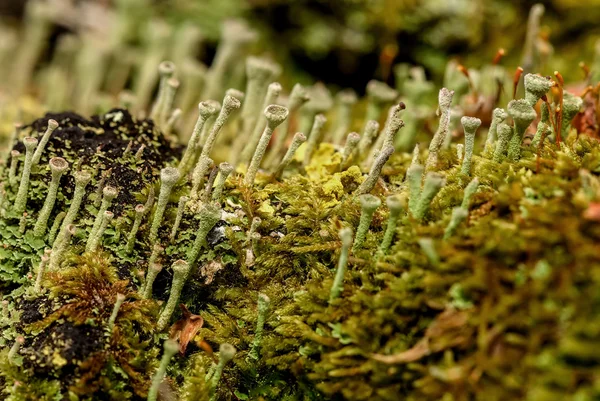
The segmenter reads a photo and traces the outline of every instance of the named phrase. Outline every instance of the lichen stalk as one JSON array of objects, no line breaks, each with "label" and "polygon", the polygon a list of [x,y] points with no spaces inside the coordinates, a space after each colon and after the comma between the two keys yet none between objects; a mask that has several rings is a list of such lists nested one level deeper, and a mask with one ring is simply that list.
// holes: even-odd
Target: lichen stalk
[{"label": "lichen stalk", "polygon": [[157,263],[153,263],[148,265],[148,272],[146,276],[145,285],[140,288],[140,291],[144,299],[150,299],[152,296],[153,288],[153,284],[156,278],[163,268],[162,264]]},{"label": "lichen stalk", "polygon": [[41,260],[38,266],[38,269],[34,286],[34,293],[37,294],[41,291],[41,284],[47,267],[52,253],[52,249],[46,248],[41,258]]},{"label": "lichen stalk", "polygon": [[419,220],[423,220],[430,207],[432,201],[439,191],[444,185],[445,181],[442,175],[435,173],[430,172],[426,174],[424,182],[419,201],[415,209],[414,217]]},{"label": "lichen stalk", "polygon": [[527,129],[536,117],[537,115],[532,106],[524,99],[510,101],[507,108],[507,109],[514,122],[514,132],[508,145],[508,159],[514,162],[520,159],[520,150],[523,137]]},{"label": "lichen stalk", "polygon": [[229,175],[233,172],[233,167],[229,162],[224,162],[219,164],[219,173],[216,180],[215,186],[213,190],[212,197],[212,201],[216,202],[220,202],[225,184]]},{"label": "lichen stalk", "polygon": [[105,213],[108,209],[118,194],[118,190],[114,187],[110,186],[106,186],[103,190],[103,195],[100,207],[98,211],[91,231],[88,238],[94,237],[102,224],[104,217]]},{"label": "lichen stalk", "polygon": [[345,273],[347,266],[350,247],[352,244],[352,239],[353,233],[351,228],[345,227],[340,230],[339,234],[342,244],[342,246],[334,280],[330,291],[329,302],[331,303],[340,296],[343,290],[343,285]]},{"label": "lichen stalk", "polygon": [[159,331],[163,331],[167,326],[176,307],[177,307],[181,293],[191,266],[185,260],[177,260],[172,264],[173,278],[169,298],[158,319],[157,328]]},{"label": "lichen stalk", "polygon": [[352,118],[352,109],[357,100],[357,94],[351,89],[346,89],[339,92],[336,97],[337,103],[336,124],[333,130],[333,144],[340,144],[344,136],[350,127]]},{"label": "lichen stalk", "polygon": [[49,160],[49,164],[51,171],[51,180],[44,204],[38,216],[33,232],[36,237],[41,237],[46,231],[47,227],[47,223],[55,203],[60,182],[61,177],[68,168],[69,164],[66,160],[60,157],[55,157]]},{"label": "lichen stalk", "polygon": [[59,125],[58,122],[52,119],[48,119],[48,126],[39,143],[37,147],[33,156],[32,165],[38,165],[40,161],[41,157],[46,145],[50,138],[50,137]]},{"label": "lichen stalk", "polygon": [[189,201],[189,197],[185,196],[181,196],[178,203],[178,206],[176,218],[171,231],[169,239],[170,239],[170,243],[174,241],[178,231],[183,215],[185,208],[186,203]]},{"label": "lichen stalk", "polygon": [[108,322],[108,331],[112,333],[119,311],[122,305],[126,298],[125,294],[118,293],[116,296],[115,304],[114,304],[112,312]]},{"label": "lichen stalk", "polygon": [[390,158],[394,151],[394,147],[387,147],[382,150],[377,156],[373,162],[370,170],[367,177],[358,188],[355,193],[357,195],[365,194],[371,192],[377,183],[384,165]]},{"label": "lichen stalk", "polygon": [[[250,162],[252,156],[262,136],[262,134],[268,123],[266,118],[264,115],[257,118],[257,121],[251,134],[247,141],[238,141],[234,142],[233,146],[238,148],[238,144],[245,144],[241,150],[241,153],[236,152],[239,157],[234,160],[232,164],[242,163],[246,164]],[[264,110],[270,105],[276,104],[282,89],[282,85],[277,82],[268,84],[267,93],[263,101],[263,105],[262,110]]]},{"label": "lichen stalk", "polygon": [[438,100],[439,103],[438,108],[438,114],[440,118],[439,126],[430,143],[429,150],[429,154],[424,168],[429,171],[437,164],[439,151],[440,151],[448,133],[451,114],[450,109],[454,93],[455,92],[446,88],[442,88],[439,93]]},{"label": "lichen stalk", "polygon": [[68,214],[65,212],[61,212],[56,215],[56,216],[50,229],[48,236],[48,243],[51,244],[53,243],[60,229],[62,222],[66,216]]},{"label": "lichen stalk", "polygon": [[14,189],[17,185],[18,181],[17,176],[17,171],[20,154],[21,153],[17,150],[12,150],[10,153],[11,157],[11,161],[10,163],[8,179],[10,187]]},{"label": "lichen stalk", "polygon": [[286,153],[281,161],[277,167],[274,174],[275,178],[279,179],[282,175],[285,169],[292,161],[296,151],[302,144],[302,143],[306,142],[306,137],[302,132],[297,132],[294,136],[292,141]]},{"label": "lichen stalk", "polygon": [[152,379],[152,383],[150,388],[148,392],[148,396],[147,401],[157,401],[158,394],[160,386],[163,380],[166,373],[167,368],[171,360],[179,350],[179,345],[177,341],[170,339],[166,339],[163,345],[163,353],[159,367]]},{"label": "lichen stalk", "polygon": [[25,160],[22,173],[19,184],[18,190],[14,204],[14,212],[17,214],[22,214],[25,209],[27,201],[27,194],[29,186],[29,182],[33,163],[33,154],[38,142],[37,138],[27,137],[23,140],[26,150]]},{"label": "lichen stalk", "polygon": [[313,154],[316,149],[321,138],[321,132],[327,120],[323,114],[317,114],[314,119],[310,133],[308,137],[307,144],[304,155],[304,159],[303,163],[305,166],[309,164]]},{"label": "lichen stalk", "polygon": [[461,118],[461,123],[463,127],[464,131],[465,143],[465,152],[461,168],[461,174],[466,175],[470,175],[471,169],[471,162],[473,154],[474,148],[475,136],[477,130],[481,124],[481,120],[477,118],[465,116]]},{"label": "lichen stalk", "polygon": [[260,293],[258,296],[258,313],[256,327],[253,341],[251,347],[250,351],[248,353],[248,358],[254,360],[258,360],[263,337],[264,326],[269,308],[270,304],[270,298],[266,294]]},{"label": "lichen stalk", "polygon": [[275,128],[281,124],[288,116],[289,112],[287,108],[283,106],[271,105],[265,109],[264,114],[267,120],[267,125],[264,130],[253,156],[245,176],[244,181],[245,185],[249,186],[253,185],[257,173],[269,142]]},{"label": "lichen stalk", "polygon": [[404,200],[397,195],[392,195],[386,198],[386,203],[389,210],[389,214],[386,229],[381,243],[378,250],[380,254],[385,255],[388,251],[391,245],[396,229],[398,220],[400,213],[404,210],[405,204]]},{"label": "lichen stalk", "polygon": [[136,236],[142,221],[144,214],[145,216],[146,210],[145,205],[141,204],[137,204],[135,208],[135,215],[133,224],[127,238],[127,242],[125,247],[126,251],[126,254],[130,254],[133,250],[135,244]]},{"label": "lichen stalk", "polygon": [[486,140],[485,144],[485,148],[488,149],[492,148],[493,145],[497,138],[497,125],[505,121],[508,115],[504,109],[500,108],[495,108],[492,113],[492,120],[488,131]]},{"label": "lichen stalk", "polygon": [[220,351],[218,363],[210,379],[210,401],[216,401],[217,399],[216,390],[223,372],[224,368],[228,362],[232,360],[236,353],[236,349],[230,344],[225,343],[220,345],[219,351]]},{"label": "lichen stalk", "polygon": [[57,270],[64,256],[64,253],[70,242],[72,237],[76,232],[76,228],[72,223],[65,228],[61,234],[61,241],[55,241],[55,244],[53,246],[51,255],[48,267],[49,270]]},{"label": "lichen stalk", "polygon": [[199,225],[194,243],[187,256],[187,261],[190,266],[195,264],[200,254],[202,247],[206,242],[206,237],[211,229],[212,229],[219,220],[221,216],[221,210],[219,206],[211,203],[205,203],[199,211]]},{"label": "lichen stalk", "polygon": [[288,137],[290,124],[292,118],[296,113],[309,99],[308,93],[305,87],[297,83],[293,87],[286,105],[289,111],[289,116],[280,126],[275,137],[271,150],[268,155],[266,161],[267,166],[271,167],[275,165]]},{"label": "lichen stalk", "polygon": [[452,214],[451,219],[444,232],[444,239],[446,240],[450,238],[456,231],[458,227],[468,216],[468,211],[462,207],[457,207],[452,210]]},{"label": "lichen stalk", "polygon": [[495,147],[493,158],[493,162],[499,163],[502,159],[505,153],[509,143],[510,139],[513,134],[512,127],[504,123],[500,123],[497,130],[498,132],[498,140]]},{"label": "lichen stalk", "polygon": [[105,232],[108,226],[114,217],[113,213],[109,211],[104,211],[102,221],[99,228],[92,234],[88,238],[86,246],[86,252],[92,252],[96,251],[101,242]]},{"label": "lichen stalk", "polygon": [[359,224],[357,228],[352,249],[355,252],[363,247],[374,213],[378,209],[381,204],[381,200],[377,197],[369,194],[364,194],[359,197],[359,199],[361,206],[361,214]]},{"label": "lichen stalk", "polygon": [[174,186],[176,185],[180,178],[180,173],[178,169],[173,167],[167,167],[161,170],[161,186],[157,203],[149,235],[149,240],[151,244],[155,243],[158,237],[158,231],[162,222],[168,201]]}]

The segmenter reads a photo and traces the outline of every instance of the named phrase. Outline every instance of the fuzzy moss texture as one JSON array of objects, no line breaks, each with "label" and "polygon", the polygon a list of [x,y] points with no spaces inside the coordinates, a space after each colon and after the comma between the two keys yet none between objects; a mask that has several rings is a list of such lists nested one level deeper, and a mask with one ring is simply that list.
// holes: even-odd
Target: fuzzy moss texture
[{"label": "fuzzy moss texture", "polygon": [[[33,66],[44,36],[44,11],[33,7],[18,59],[28,67],[13,71],[15,102],[4,107],[5,116],[35,114],[49,105],[66,105],[82,112],[97,111],[91,118],[57,109],[16,128],[7,143],[0,172],[0,398],[13,401],[38,400],[404,400],[408,401],[593,400],[600,398],[600,276],[600,84],[591,69],[583,82],[568,89],[560,72],[549,78],[527,71],[515,85],[516,100],[506,96],[513,77],[496,62],[470,71],[450,63],[436,103],[434,86],[418,67],[397,66],[397,88],[372,80],[363,99],[345,91],[335,99],[323,85],[296,86],[288,99],[278,94],[292,89],[273,84],[282,68],[269,59],[249,57],[241,76],[230,65],[244,59],[257,34],[238,20],[226,23],[213,66],[195,71],[186,49],[177,54],[182,64],[165,63],[167,32],[152,30],[135,66],[133,94],[125,90],[128,72],[93,55],[94,43],[74,37],[58,46],[56,59],[40,73]],[[534,7],[529,29],[536,31],[540,11]],[[533,44],[524,58],[535,65],[537,52]],[[250,142],[256,147],[250,160],[241,152]],[[89,65],[71,77],[63,68]],[[118,108],[110,92],[120,93]],[[50,209],[46,224],[37,220]],[[497,83],[509,83],[499,93]]]}]

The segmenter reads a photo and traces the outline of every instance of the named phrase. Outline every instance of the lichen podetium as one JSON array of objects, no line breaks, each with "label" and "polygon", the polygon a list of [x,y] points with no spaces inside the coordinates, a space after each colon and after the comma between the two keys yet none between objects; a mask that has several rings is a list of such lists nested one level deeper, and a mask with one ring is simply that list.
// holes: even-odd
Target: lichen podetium
[{"label": "lichen podetium", "polygon": [[[28,12],[25,42],[17,47],[19,62],[34,63],[4,77],[15,82],[9,106],[0,117],[0,129],[10,134],[0,167],[0,354],[0,395],[6,400],[404,400],[408,401],[517,400],[591,400],[600,398],[600,318],[600,88],[589,73],[585,85],[568,86],[558,72],[551,78],[534,72],[541,67],[536,41],[527,39],[524,94],[512,99],[508,90],[490,93],[513,76],[495,61],[476,70],[452,64],[437,99],[423,70],[416,67],[394,89],[378,79],[368,82],[363,98],[348,89],[334,96],[324,84],[290,86],[286,70],[267,56],[245,58],[259,34],[240,21],[226,22],[213,65],[198,68],[193,47],[180,43],[169,62],[171,25],[151,20],[130,61],[119,57],[137,43],[119,30],[97,55],[95,42],[83,34],[59,41],[47,71],[36,67],[47,34],[48,10],[31,6]],[[535,7],[529,29],[538,29],[540,9]],[[22,124],[13,129],[15,110],[24,108]],[[45,105],[59,104],[76,111],[43,110]],[[77,93],[75,104],[68,104],[72,89]]]}]

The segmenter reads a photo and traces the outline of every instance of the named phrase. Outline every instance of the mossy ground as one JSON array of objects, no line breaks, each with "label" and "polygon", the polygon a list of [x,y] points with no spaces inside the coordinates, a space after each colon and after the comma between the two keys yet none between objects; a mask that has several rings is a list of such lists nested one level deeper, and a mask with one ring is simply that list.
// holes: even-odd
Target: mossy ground
[{"label": "mossy ground", "polygon": [[[233,399],[464,400],[515,400],[593,399],[599,395],[597,380],[600,358],[594,351],[600,332],[596,317],[600,307],[600,225],[589,209],[594,207],[600,169],[600,147],[596,140],[572,130],[562,147],[546,142],[539,157],[533,149],[524,148],[519,163],[493,163],[485,151],[473,157],[472,173],[481,183],[469,206],[469,218],[449,240],[441,240],[453,207],[460,204],[470,177],[462,175],[454,147],[442,153],[437,168],[447,180],[422,222],[403,213],[387,256],[376,253],[386,225],[388,210],[382,206],[375,214],[363,249],[352,252],[341,298],[328,302],[341,244],[337,235],[341,226],[357,227],[361,208],[353,193],[364,179],[357,165],[339,172],[340,155],[332,145],[322,144],[306,170],[296,160],[279,182],[267,174],[258,175],[259,185],[249,189],[237,174],[228,180],[221,203],[222,219],[209,234],[200,262],[195,266],[180,301],[205,322],[183,355],[175,356],[162,393],[178,393],[181,400],[208,400],[209,387],[204,378],[213,363],[212,349],[227,341],[239,350],[217,389],[218,399]],[[151,248],[146,239],[151,213],[144,219],[133,254],[123,254],[123,243],[133,219],[133,206],[144,201],[162,166],[175,165],[178,152],[148,122],[133,120],[125,110],[115,110],[88,121],[70,113],[46,116],[60,119],[61,127],[48,146],[40,166],[58,154],[72,161],[80,154],[79,168],[100,163],[95,179],[112,167],[110,182],[121,190],[113,209],[125,220],[106,235],[103,251],[81,254],[93,217],[94,182],[90,185],[78,226],[82,229],[60,271],[46,273],[41,294],[32,294],[30,284],[43,249],[51,244],[18,232],[19,219],[8,211],[13,194],[7,187],[6,216],[2,221],[4,288],[18,288],[7,298],[9,315],[3,317],[4,343],[9,348],[17,334],[26,338],[15,363],[4,358],[1,370],[4,395],[11,400],[61,399],[144,399],[160,354],[163,335],[155,330],[158,307],[167,299],[172,275],[168,266],[189,251],[197,225],[194,212],[186,211],[178,238],[170,244],[168,238],[176,202],[186,186],[176,189],[158,239],[167,246],[158,261],[165,266],[154,284],[152,300],[139,299],[139,270],[146,271]],[[389,161],[373,194],[382,198],[391,193],[406,193],[403,177],[412,158],[398,153]],[[258,292],[271,299],[258,361],[248,357],[255,333]],[[27,210],[35,211],[43,203],[46,174],[42,168],[35,172]],[[143,162],[121,160],[129,141],[136,143],[148,143]],[[127,295],[112,332],[106,327],[118,292]],[[73,185],[65,175],[56,212],[67,207]],[[247,238],[253,216],[262,218],[255,237]],[[25,129],[40,136],[46,125],[38,120]],[[421,240],[431,238],[434,252],[426,253]]]}]

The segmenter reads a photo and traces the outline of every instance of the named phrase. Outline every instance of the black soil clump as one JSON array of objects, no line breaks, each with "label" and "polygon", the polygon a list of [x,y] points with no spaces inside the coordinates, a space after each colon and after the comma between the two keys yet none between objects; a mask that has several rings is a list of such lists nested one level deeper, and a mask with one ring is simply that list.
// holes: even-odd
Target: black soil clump
[{"label": "black soil clump", "polygon": [[[88,195],[95,193],[95,187],[104,176],[104,184],[114,186],[120,191],[111,208],[116,217],[121,215],[124,209],[132,209],[139,201],[136,197],[150,184],[159,179],[161,169],[172,163],[181,156],[181,147],[175,146],[163,135],[150,119],[137,120],[126,109],[113,109],[105,114],[93,116],[89,120],[73,112],[48,113],[43,117],[22,128],[26,134],[41,139],[47,128],[48,119],[54,119],[59,123],[59,127],[52,134],[47,144],[38,167],[38,174],[43,174],[42,182],[48,183],[51,175],[47,165],[51,157],[62,157],[70,163],[70,173],[63,175],[61,182],[62,193],[72,194],[75,186],[72,172],[86,168],[92,171],[94,178],[87,188]],[[34,197],[30,202],[28,209],[35,210],[43,204],[43,197],[39,200]],[[26,150],[20,141],[13,147],[23,154]],[[140,157],[135,157],[139,150]]]}]

